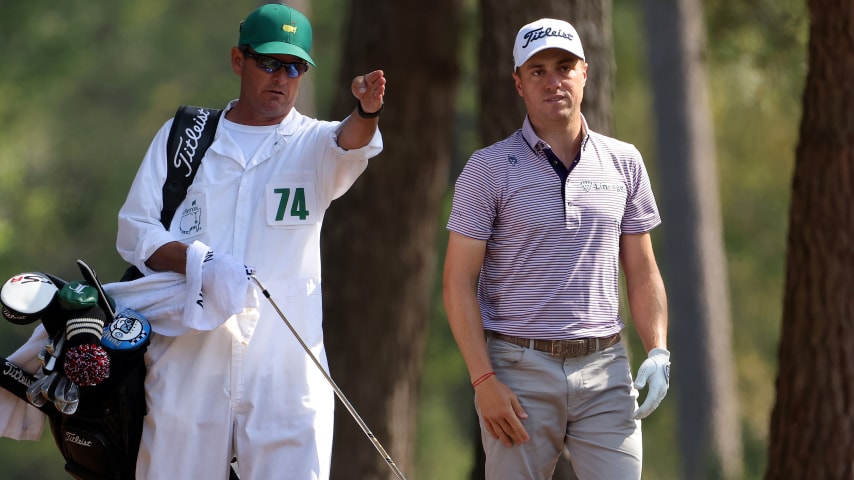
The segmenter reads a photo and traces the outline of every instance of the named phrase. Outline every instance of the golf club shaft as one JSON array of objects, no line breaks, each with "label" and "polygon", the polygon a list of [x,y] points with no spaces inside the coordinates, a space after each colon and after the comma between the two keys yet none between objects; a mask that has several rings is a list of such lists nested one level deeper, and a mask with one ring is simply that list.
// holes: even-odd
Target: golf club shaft
[{"label": "golf club shaft", "polygon": [[405,480],[405,476],[371,431],[330,375],[311,351],[304,341],[286,317],[265,287],[255,275],[250,276],[276,311],[313,362],[321,372],[333,389],[339,399],[357,423],[376,449],[384,459],[398,480]]}]

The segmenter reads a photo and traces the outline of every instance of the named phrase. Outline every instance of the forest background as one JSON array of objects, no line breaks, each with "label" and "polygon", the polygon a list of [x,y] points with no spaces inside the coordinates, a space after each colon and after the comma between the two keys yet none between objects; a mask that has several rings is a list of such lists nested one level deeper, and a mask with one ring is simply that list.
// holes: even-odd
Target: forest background
[{"label": "forest background", "polygon": [[[73,0],[51,3],[0,0],[0,188],[0,272],[5,278],[24,271],[45,271],[70,280],[78,277],[74,260],[80,257],[95,267],[105,281],[116,281],[125,267],[115,251],[116,214],[154,132],[182,103],[218,107],[237,95],[238,80],[229,67],[228,53],[237,36],[237,22],[259,2],[187,1],[114,2]],[[773,406],[777,347],[780,333],[787,213],[806,66],[807,21],[804,2],[792,0],[708,0],[704,2],[707,43],[706,60],[713,117],[733,331],[732,342],[744,459],[744,478],[760,478],[765,467],[770,412]],[[471,396],[461,394],[469,378],[444,319],[436,274],[433,315],[428,328],[418,404],[415,466],[409,476],[423,480],[466,478],[472,464]],[[613,1],[613,39],[616,64],[613,115],[615,136],[640,148],[656,188],[656,158],[644,26],[639,1]],[[461,80],[456,91],[455,139],[444,210],[436,212],[437,248],[441,252],[453,179],[477,144],[475,128],[477,105],[473,81],[478,34],[476,1],[465,0],[458,56]],[[317,117],[331,120],[332,97],[348,85],[338,83],[342,37],[348,21],[345,0],[310,1],[318,67],[308,73]],[[0,439],[2,478],[68,479],[48,432],[38,443]],[[655,414],[645,421],[645,479],[678,478],[675,399],[669,396]],[[27,339],[32,328],[0,323],[0,355],[7,356]],[[509,82],[510,51],[506,53],[509,74],[493,81]],[[389,77],[389,89],[407,89]],[[413,132],[412,142],[430,142]],[[670,322],[688,322],[692,319],[672,318]]]}]

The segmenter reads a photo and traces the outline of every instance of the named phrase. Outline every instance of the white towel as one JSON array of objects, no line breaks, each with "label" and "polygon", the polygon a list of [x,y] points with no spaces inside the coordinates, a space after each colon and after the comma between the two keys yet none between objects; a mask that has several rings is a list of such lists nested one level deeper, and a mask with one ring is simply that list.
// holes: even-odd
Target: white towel
[{"label": "white towel", "polygon": [[[185,316],[185,307],[188,295],[187,281],[184,275],[172,272],[159,272],[132,281],[104,284],[104,291],[115,300],[117,312],[128,308],[136,311],[141,314],[150,322],[153,332],[166,336],[176,336],[201,330],[191,326],[200,324],[196,319]],[[215,328],[219,325],[212,325],[207,330]],[[219,324],[225,322],[224,318],[219,320]]]},{"label": "white towel", "polygon": [[194,241],[187,250],[186,274],[188,291],[184,316],[189,327],[199,330],[210,330],[209,317],[222,318],[223,322],[230,317],[243,311],[246,306],[257,307],[257,302],[247,306],[248,293],[255,291],[248,275],[255,272],[253,267],[248,267],[228,254],[216,253],[201,241]]},{"label": "white towel", "polygon": [[127,307],[140,313],[150,322],[153,332],[166,336],[177,336],[189,333],[212,330],[224,324],[229,317],[243,311],[244,308],[258,308],[260,301],[256,291],[251,282],[242,281],[247,290],[241,292],[242,300],[229,311],[219,310],[217,302],[197,303],[201,289],[201,266],[205,253],[199,254],[199,249],[191,248],[188,252],[188,259],[191,255],[198,260],[195,268],[189,269],[186,276],[172,272],[160,272],[127,282],[118,282],[103,285],[105,292],[115,300],[118,312]]}]

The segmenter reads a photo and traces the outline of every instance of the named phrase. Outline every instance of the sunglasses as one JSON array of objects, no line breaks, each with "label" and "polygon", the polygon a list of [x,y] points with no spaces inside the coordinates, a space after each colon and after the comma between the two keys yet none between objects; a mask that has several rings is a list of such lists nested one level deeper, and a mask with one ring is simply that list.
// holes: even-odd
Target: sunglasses
[{"label": "sunglasses", "polygon": [[269,74],[273,74],[284,67],[289,78],[298,78],[308,70],[308,64],[304,62],[294,62],[290,63],[282,62],[272,57],[260,54],[250,50],[245,49],[241,51],[245,57],[254,59],[257,67]]}]

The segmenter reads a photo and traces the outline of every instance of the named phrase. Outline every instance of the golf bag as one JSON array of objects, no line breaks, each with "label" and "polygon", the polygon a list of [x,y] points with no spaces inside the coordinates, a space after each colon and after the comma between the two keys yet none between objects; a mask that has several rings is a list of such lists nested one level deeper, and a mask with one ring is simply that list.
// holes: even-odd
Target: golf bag
[{"label": "golf bag", "polygon": [[19,325],[40,321],[47,333],[47,342],[38,357],[41,364],[40,371],[33,376],[4,358],[0,386],[45,412],[54,439],[65,461],[65,470],[78,480],[118,480],[134,478],[135,467],[146,409],[144,391],[145,366],[143,357],[150,340],[151,330],[147,320],[138,313],[128,309],[118,313],[90,268],[78,259],[78,264],[86,280],[82,282],[66,282],[52,275],[35,272],[24,273],[11,277],[0,290],[3,317]]},{"label": "golf bag", "polygon": [[143,418],[146,413],[144,390],[145,367],[141,354],[138,359],[128,359],[118,362],[113,362],[114,368],[110,378],[98,386],[81,388],[80,402],[76,412],[72,415],[62,414],[54,409],[55,413],[49,416],[50,427],[55,441],[66,462],[64,467],[75,479],[82,480],[133,479],[135,474],[136,459],[140,444]]},{"label": "golf bag", "polygon": [[[83,261],[77,263],[87,282],[74,282],[70,289],[67,282],[49,274],[25,273],[12,278],[4,284],[2,314],[11,323],[26,324],[41,321],[48,334],[48,342],[39,357],[43,367],[36,375],[32,375],[1,356],[0,386],[36,406],[46,415],[55,441],[66,462],[65,469],[77,480],[133,479],[146,408],[144,389],[145,373],[144,354],[150,341],[151,327],[142,315],[131,310],[117,312],[94,273]],[[176,112],[167,142],[168,176],[163,186],[163,205],[160,222],[167,229],[197,171],[202,157],[212,142],[222,110],[182,106]],[[142,277],[138,269],[132,265],[121,279],[127,281]],[[190,168],[189,176],[171,160],[179,158]],[[96,298],[85,297],[86,287],[96,288]],[[65,346],[73,348],[71,359],[67,358]],[[232,467],[230,479],[237,480],[237,475]],[[108,363],[109,373],[101,372]]]}]

